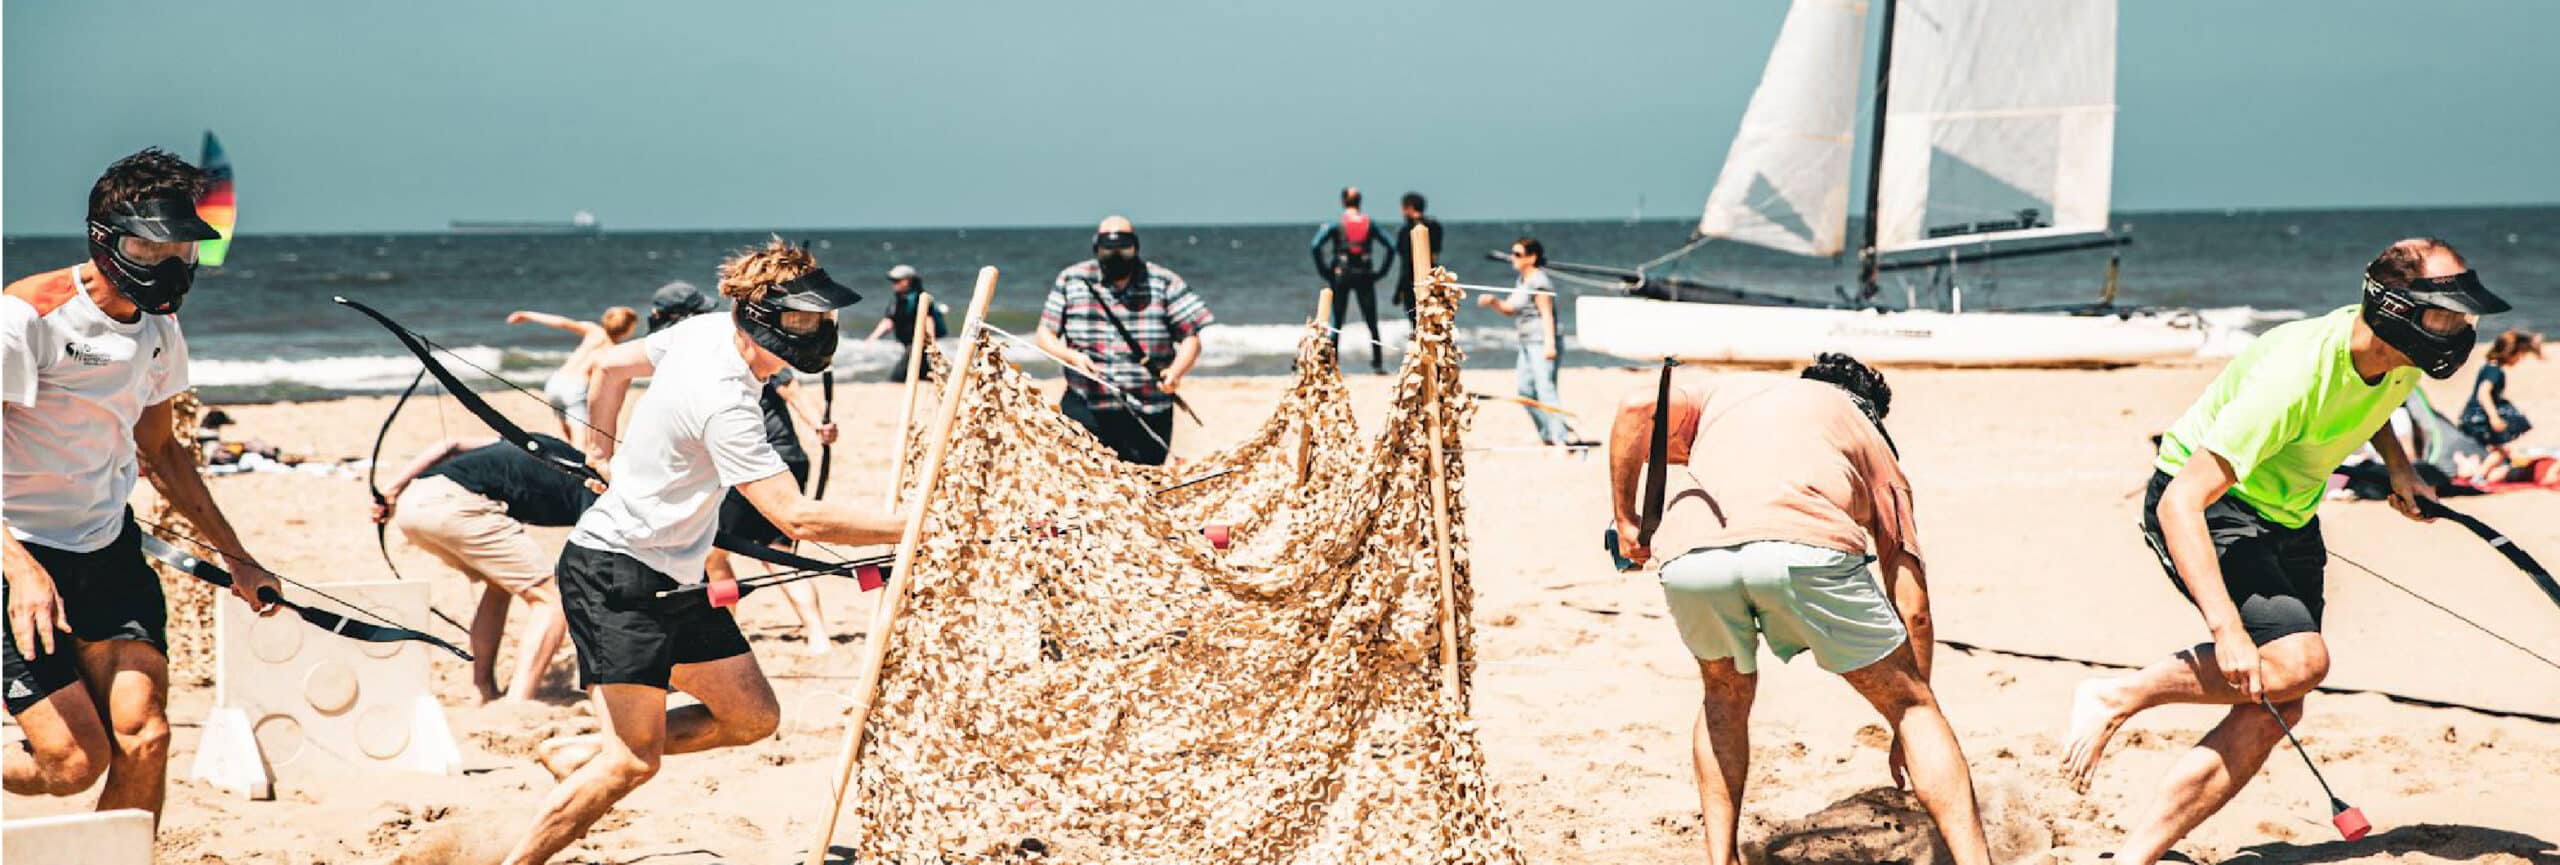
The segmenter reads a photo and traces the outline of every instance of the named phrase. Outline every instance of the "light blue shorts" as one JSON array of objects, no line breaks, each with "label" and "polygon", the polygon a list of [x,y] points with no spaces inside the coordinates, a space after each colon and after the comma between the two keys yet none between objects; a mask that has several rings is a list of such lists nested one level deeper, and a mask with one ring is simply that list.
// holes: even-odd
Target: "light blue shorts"
[{"label": "light blue shorts", "polygon": [[1688,649],[1700,660],[1732,659],[1738,672],[1755,673],[1758,643],[1763,636],[1782,662],[1810,649],[1821,668],[1837,674],[1858,670],[1886,657],[1907,640],[1907,631],[1865,556],[1782,541],[1758,541],[1737,546],[1695,549],[1664,564],[1659,573],[1668,606]]}]

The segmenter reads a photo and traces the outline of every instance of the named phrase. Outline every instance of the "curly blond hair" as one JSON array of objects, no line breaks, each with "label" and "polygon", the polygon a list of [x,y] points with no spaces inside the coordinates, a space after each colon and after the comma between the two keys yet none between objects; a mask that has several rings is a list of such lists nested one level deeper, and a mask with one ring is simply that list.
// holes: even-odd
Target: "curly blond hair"
[{"label": "curly blond hair", "polygon": [[760,247],[750,247],[730,256],[718,267],[718,286],[720,293],[736,302],[752,302],[760,300],[771,289],[818,269],[817,260],[803,247],[789,243],[776,235]]}]

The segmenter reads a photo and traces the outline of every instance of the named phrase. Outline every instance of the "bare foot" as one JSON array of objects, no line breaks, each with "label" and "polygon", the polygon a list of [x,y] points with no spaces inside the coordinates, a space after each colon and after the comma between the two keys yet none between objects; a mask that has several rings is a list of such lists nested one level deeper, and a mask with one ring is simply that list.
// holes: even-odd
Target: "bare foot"
[{"label": "bare foot", "polygon": [[2076,793],[2086,793],[2093,779],[2095,770],[2111,737],[2132,712],[2124,697],[2121,684],[2115,679],[2091,679],[2083,682],[2075,689],[2069,725],[2067,746],[2061,767],[2072,790]]},{"label": "bare foot", "polygon": [[536,759],[556,780],[564,779],[595,757],[601,751],[595,735],[574,735],[545,740],[536,747]]},{"label": "bare foot", "polygon": [[475,687],[481,704],[486,705],[502,698],[503,694],[493,682],[481,683],[475,682]]}]

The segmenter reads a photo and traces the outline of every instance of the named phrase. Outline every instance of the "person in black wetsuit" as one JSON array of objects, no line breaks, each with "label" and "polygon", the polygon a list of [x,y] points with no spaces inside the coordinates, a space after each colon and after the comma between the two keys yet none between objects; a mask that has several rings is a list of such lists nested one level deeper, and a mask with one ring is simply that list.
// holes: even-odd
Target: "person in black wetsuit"
[{"label": "person in black wetsuit", "polygon": [[[1443,247],[1443,230],[1440,222],[1426,214],[1427,200],[1420,192],[1408,192],[1402,196],[1401,209],[1405,222],[1402,230],[1397,236],[1409,243],[1413,229],[1419,226],[1426,230],[1429,250],[1433,261],[1439,261]],[[1403,309],[1410,325],[1414,323],[1415,296],[1412,289],[1415,279],[1415,257],[1408,248],[1399,265],[1399,278],[1391,293],[1395,303]]]},{"label": "person in black wetsuit", "polygon": [[[805,488],[811,473],[810,457],[802,446],[794,424],[794,413],[809,424],[820,443],[831,444],[836,440],[837,426],[819,421],[825,409],[808,390],[797,385],[792,370],[785,368],[768,379],[760,395],[766,438],[798,484]],[[722,503],[718,530],[746,541],[785,550],[791,549],[792,541],[742,494],[732,487]],[[808,644],[803,651],[813,655],[825,654],[833,647],[820,604],[816,580],[783,584],[784,595],[799,620]],[[714,548],[705,562],[706,573],[713,582],[737,577],[728,553]],[[768,563],[760,565],[768,572],[778,569]]]},{"label": "person in black wetsuit", "polygon": [[[597,498],[577,480],[494,436],[449,438],[423,451],[394,476],[384,492],[391,505],[374,507],[373,520],[398,528],[411,543],[484,586],[469,628],[473,682],[484,703],[500,699],[530,700],[561,645],[566,627],[549,553],[526,531],[526,526],[567,527]],[[497,688],[495,665],[512,600],[524,600],[537,630],[520,651],[507,690]],[[544,447],[572,451],[568,441],[536,433],[532,437]]]},{"label": "person in black wetsuit", "polygon": [[[913,267],[899,263],[885,274],[893,289],[888,311],[866,339],[870,342],[877,342],[885,335],[894,336],[901,346],[909,349],[889,371],[888,381],[903,382],[907,377],[907,358],[912,357],[912,345],[920,301],[923,297],[921,276]],[[930,338],[938,339],[948,333],[944,305],[936,303],[925,311],[931,318]]]},{"label": "person in black wetsuit", "polygon": [[1310,244],[1310,253],[1319,274],[1332,288],[1330,315],[1337,351],[1348,304],[1356,299],[1370,333],[1373,371],[1383,374],[1383,349],[1377,324],[1374,285],[1381,274],[1389,272],[1396,258],[1396,247],[1360,209],[1361,193],[1356,187],[1346,187],[1339,196],[1344,209],[1341,218],[1321,225]]}]

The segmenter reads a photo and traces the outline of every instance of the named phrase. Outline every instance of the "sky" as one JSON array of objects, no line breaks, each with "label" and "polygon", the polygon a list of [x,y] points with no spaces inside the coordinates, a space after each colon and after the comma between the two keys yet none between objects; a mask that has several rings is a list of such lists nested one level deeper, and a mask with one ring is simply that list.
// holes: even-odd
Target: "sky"
[{"label": "sky", "polygon": [[[203,129],[216,130],[237,167],[243,231],[340,233],[442,231],[449,219],[563,219],[589,209],[610,229],[906,227],[1087,224],[1116,211],[1148,224],[1311,222],[1330,214],[1338,187],[1359,184],[1381,205],[1408,188],[1430,193],[1435,214],[1458,220],[1551,220],[1697,213],[1720,165],[1787,7],[1776,0],[1225,2],[557,2],[285,0],[218,4],[9,2],[0,31],[0,233],[28,235],[75,232],[89,185],[112,158],[155,144],[194,158]],[[2121,7],[2115,207],[2118,211],[2560,203],[2558,52],[2560,4],[2536,0],[2219,2],[2127,0]]]}]

